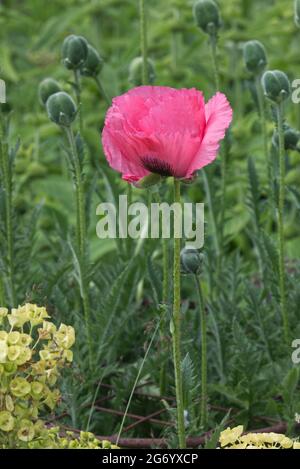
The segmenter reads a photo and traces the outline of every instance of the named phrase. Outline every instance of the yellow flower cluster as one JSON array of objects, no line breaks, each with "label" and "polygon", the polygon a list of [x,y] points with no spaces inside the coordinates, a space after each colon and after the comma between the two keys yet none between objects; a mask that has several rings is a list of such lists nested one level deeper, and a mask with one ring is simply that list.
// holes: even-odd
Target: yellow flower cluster
[{"label": "yellow flower cluster", "polygon": [[45,408],[53,410],[60,398],[60,391],[54,387],[61,369],[74,359],[71,348],[75,341],[75,333],[72,327],[61,324],[59,328],[49,321],[50,318],[45,308],[30,304],[26,304],[10,311],[6,308],[0,307],[0,447],[6,447],[10,446],[19,447],[41,437],[44,430],[44,424],[38,419],[40,411]]},{"label": "yellow flower cluster", "polygon": [[294,441],[282,434],[272,433],[248,433],[243,436],[243,426],[241,425],[233,428],[228,428],[220,434],[219,442],[222,449],[300,449],[300,442]]},{"label": "yellow flower cluster", "polygon": [[60,436],[60,427],[54,427],[50,429],[44,429],[40,436],[40,438],[33,441],[28,444],[28,448],[33,449],[119,449],[119,447],[105,440],[101,440],[97,439],[93,433],[81,431],[78,435],[70,431],[65,432],[65,436]]}]

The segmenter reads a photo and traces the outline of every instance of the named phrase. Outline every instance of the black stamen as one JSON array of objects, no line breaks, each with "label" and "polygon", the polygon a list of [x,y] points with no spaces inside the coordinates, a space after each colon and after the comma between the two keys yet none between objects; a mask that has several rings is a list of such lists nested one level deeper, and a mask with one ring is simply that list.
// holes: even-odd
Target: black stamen
[{"label": "black stamen", "polygon": [[142,166],[143,164],[144,168],[153,173],[158,174],[165,177],[174,176],[175,176],[174,171],[174,170],[170,164],[155,157],[150,156],[146,156],[141,158]]}]

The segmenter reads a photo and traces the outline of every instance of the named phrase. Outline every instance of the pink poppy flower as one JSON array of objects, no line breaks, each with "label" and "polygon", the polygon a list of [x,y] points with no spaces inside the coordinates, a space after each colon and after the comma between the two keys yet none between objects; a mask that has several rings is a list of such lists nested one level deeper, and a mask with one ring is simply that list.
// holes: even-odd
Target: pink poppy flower
[{"label": "pink poppy flower", "polygon": [[151,86],[142,86],[133,89],[124,94],[113,99],[112,105],[107,112],[102,137],[104,152],[110,166],[121,173],[123,178],[132,183],[152,173],[184,179],[191,178],[195,172],[213,161],[216,157],[219,147],[219,142],[224,138],[225,132],[232,120],[232,109],[224,94],[219,92],[205,104],[202,92],[195,89],[174,89],[169,87]]}]

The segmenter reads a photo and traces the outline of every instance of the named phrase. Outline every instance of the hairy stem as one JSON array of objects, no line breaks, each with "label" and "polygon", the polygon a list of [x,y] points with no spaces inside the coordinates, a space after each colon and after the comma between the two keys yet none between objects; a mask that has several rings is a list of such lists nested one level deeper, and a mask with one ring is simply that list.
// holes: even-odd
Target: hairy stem
[{"label": "hairy stem", "polygon": [[[177,407],[177,427],[179,443],[179,448],[186,448],[186,443],[184,421],[183,394],[182,381],[181,358],[181,314],[180,305],[181,301],[180,284],[180,238],[176,237],[176,233],[174,233],[174,255],[173,278],[174,297],[173,300],[173,352],[175,376],[176,397]],[[180,181],[174,178],[174,203],[181,204],[180,189]],[[181,214],[175,210],[174,219],[174,228],[179,226]]]},{"label": "hairy stem", "polygon": [[289,324],[286,302],[286,277],[284,261],[284,211],[285,189],[285,161],[284,140],[283,117],[283,108],[282,104],[277,104],[277,118],[279,141],[279,189],[278,212],[277,211],[278,219],[278,240],[279,262],[279,280],[280,300],[281,312],[282,316],[284,337],[288,344],[290,335]]},{"label": "hairy stem", "polygon": [[148,66],[147,61],[147,38],[146,17],[145,4],[145,0],[139,0],[140,28],[140,47],[143,61],[142,74],[142,81],[144,85],[148,85],[148,69],[147,71]]},{"label": "hairy stem", "polygon": [[109,97],[104,89],[101,81],[99,77],[100,76],[95,76],[94,79],[96,83],[101,96],[105,99],[107,105],[109,106],[111,105],[111,101]]},{"label": "hairy stem", "polygon": [[75,71],[74,69],[75,89],[76,97],[78,108],[79,120],[79,124],[80,132],[82,135],[83,129],[83,122],[82,111],[81,92],[81,85],[80,72],[77,68]]},{"label": "hairy stem", "polygon": [[11,169],[10,165],[8,144],[4,132],[4,124],[2,114],[1,115],[1,126],[0,159],[0,163],[3,180],[5,207],[5,220],[6,234],[7,264],[8,280],[7,278],[9,300],[11,307],[15,307],[15,291],[14,278],[13,235],[12,218],[13,220],[12,195]]},{"label": "hairy stem", "polygon": [[86,229],[85,204],[83,190],[82,172],[78,153],[73,132],[71,127],[66,127],[66,132],[70,147],[74,167],[74,171],[77,213],[76,229],[77,237],[77,246],[79,254],[80,264],[82,273],[81,286],[81,293],[83,305],[89,351],[89,355],[90,367],[92,364],[92,347],[91,336],[90,313],[90,304],[87,281],[86,274]]},{"label": "hairy stem", "polygon": [[263,92],[261,84],[261,78],[259,74],[255,78],[255,84],[258,101],[261,124],[263,143],[264,155],[266,163],[267,169],[267,179],[271,191],[272,189],[272,179],[271,164],[268,147],[268,135],[267,131],[266,112],[264,100]]},{"label": "hairy stem", "polygon": [[219,72],[217,56],[217,38],[215,34],[211,34],[213,35],[210,35],[210,44],[211,56],[213,68],[215,85],[215,90],[219,92],[220,87],[220,83]]},{"label": "hairy stem", "polygon": [[196,274],[194,277],[198,294],[200,314],[201,341],[201,397],[200,420],[200,425],[205,428],[207,425],[207,420],[208,416],[207,409],[208,394],[207,389],[207,328],[206,315],[203,295],[200,278]]}]

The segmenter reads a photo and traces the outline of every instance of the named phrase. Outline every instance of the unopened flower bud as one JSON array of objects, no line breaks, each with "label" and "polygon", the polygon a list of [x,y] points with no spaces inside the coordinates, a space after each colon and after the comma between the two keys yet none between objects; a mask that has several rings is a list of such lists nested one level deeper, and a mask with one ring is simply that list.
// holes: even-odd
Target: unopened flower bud
[{"label": "unopened flower bud", "polygon": [[248,71],[256,75],[261,74],[264,70],[267,64],[267,60],[266,53],[264,46],[260,42],[256,40],[252,40],[247,42],[244,47],[244,59],[245,65]]},{"label": "unopened flower bud", "polygon": [[282,102],[287,99],[290,95],[291,91],[290,83],[288,78],[286,74],[281,71],[276,70],[270,71],[265,72],[262,78],[262,84],[265,96],[272,101],[278,103]]},{"label": "unopened flower bud", "polygon": [[194,8],[193,10],[195,19],[198,27],[202,29],[205,33],[210,34],[215,34],[222,25],[222,23],[219,9],[216,3],[212,0],[199,0],[194,4]]},{"label": "unopened flower bud", "polygon": [[196,249],[192,247],[186,247],[181,250],[180,256],[181,268],[182,273],[187,274],[200,274],[202,270],[203,264],[203,259],[204,257],[202,253],[201,253]]},{"label": "unopened flower bud", "polygon": [[62,61],[66,68],[71,69],[76,69],[80,68],[82,64],[86,61],[88,54],[88,44],[85,38],[81,36],[70,35],[65,38],[62,47]]},{"label": "unopened flower bud", "polygon": [[294,5],[294,15],[295,23],[297,27],[300,27],[300,0],[295,0]]},{"label": "unopened flower bud", "polygon": [[42,105],[45,105],[48,99],[51,95],[61,91],[60,84],[59,86],[58,82],[51,78],[46,78],[40,83],[39,88],[39,98]]},{"label": "unopened flower bud", "polygon": [[[137,57],[132,60],[132,61],[129,67],[129,82],[133,84],[135,86],[141,86],[143,83],[143,58],[141,57]],[[147,80],[149,84],[153,84],[156,76],[155,73],[154,62],[149,59],[147,59]]]},{"label": "unopened flower bud", "polygon": [[[288,126],[284,129],[284,144],[285,150],[294,150],[299,151],[298,144],[300,136],[299,132],[295,129],[292,128]],[[277,129],[276,131],[275,129],[272,140],[274,146],[278,147],[279,145],[279,137]]]},{"label": "unopened flower bud", "polygon": [[71,125],[74,120],[76,116],[77,109],[75,104],[71,96],[64,92],[59,92],[50,96],[47,101],[46,106],[49,118],[58,125],[67,127]]},{"label": "unopened flower bud", "polygon": [[88,52],[87,57],[84,63],[82,64],[81,69],[81,73],[86,76],[90,76],[93,77],[98,75],[102,69],[103,65],[103,60],[96,49],[90,45],[88,45]]}]

